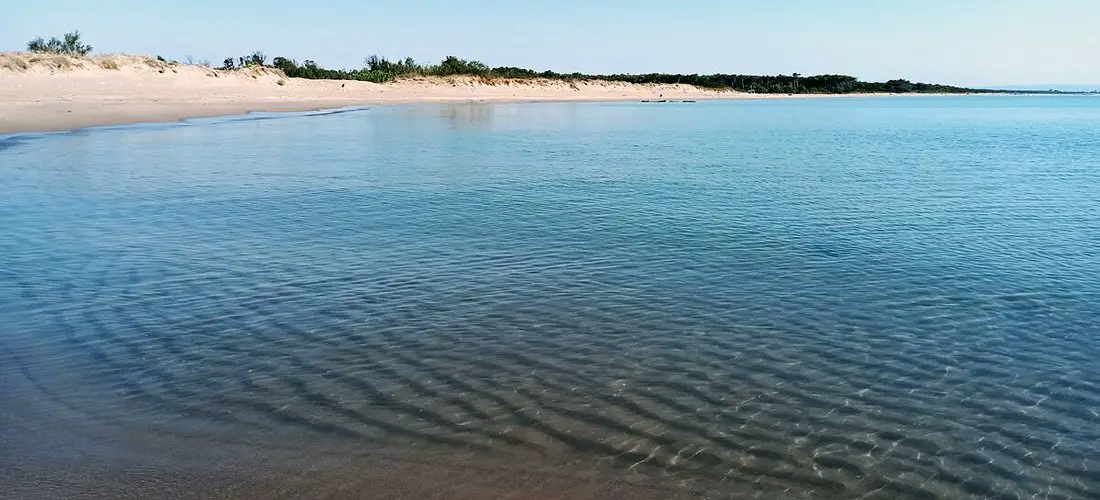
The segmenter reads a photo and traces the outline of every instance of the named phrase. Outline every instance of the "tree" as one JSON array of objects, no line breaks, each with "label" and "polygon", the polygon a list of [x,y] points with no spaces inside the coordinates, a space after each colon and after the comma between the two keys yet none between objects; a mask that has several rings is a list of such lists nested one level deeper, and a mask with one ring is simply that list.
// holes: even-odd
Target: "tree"
[{"label": "tree", "polygon": [[230,57],[227,57],[223,62],[223,66],[219,69],[223,69],[230,70],[235,68],[235,63],[234,58]]}]

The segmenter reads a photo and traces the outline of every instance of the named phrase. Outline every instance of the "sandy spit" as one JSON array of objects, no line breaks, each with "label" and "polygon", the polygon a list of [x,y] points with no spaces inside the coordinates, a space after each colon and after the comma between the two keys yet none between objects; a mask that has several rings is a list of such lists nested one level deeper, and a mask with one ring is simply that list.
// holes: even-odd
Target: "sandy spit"
[{"label": "sandy spit", "polygon": [[445,102],[603,101],[657,99],[726,99],[788,97],[784,96],[712,91],[688,85],[640,85],[607,81],[569,82],[550,80],[493,80],[470,77],[429,77],[407,78],[384,84],[364,82],[287,78],[281,71],[264,68],[221,70],[201,66],[163,62],[149,56],[111,55],[82,58],[26,53],[0,53],[0,134],[24,132],[72,130],[91,126],[174,121],[189,118],[243,114],[253,111],[302,111],[374,104]]}]

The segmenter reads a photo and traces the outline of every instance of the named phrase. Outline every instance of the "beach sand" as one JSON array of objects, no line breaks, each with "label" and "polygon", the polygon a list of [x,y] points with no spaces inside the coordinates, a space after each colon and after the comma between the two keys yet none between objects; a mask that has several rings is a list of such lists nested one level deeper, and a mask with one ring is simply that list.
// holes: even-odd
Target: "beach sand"
[{"label": "beach sand", "polygon": [[407,78],[384,84],[364,82],[289,78],[274,69],[218,70],[196,65],[166,63],[150,57],[117,55],[84,58],[26,53],[0,53],[0,133],[70,130],[91,126],[173,121],[188,118],[241,114],[253,111],[303,111],[359,105],[434,102],[593,101],[617,100],[745,98],[759,95],[731,92],[718,92],[687,85],[639,85],[605,81],[569,82],[550,80],[493,80],[470,77],[429,77]]}]

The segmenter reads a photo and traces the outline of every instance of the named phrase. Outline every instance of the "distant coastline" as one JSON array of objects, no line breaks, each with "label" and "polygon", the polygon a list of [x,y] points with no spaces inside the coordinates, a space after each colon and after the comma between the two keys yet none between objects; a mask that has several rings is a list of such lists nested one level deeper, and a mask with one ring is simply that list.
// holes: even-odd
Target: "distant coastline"
[{"label": "distant coastline", "polygon": [[277,57],[270,64],[262,53],[225,61],[219,69],[203,63],[183,63],[150,56],[114,55],[87,56],[50,53],[14,52],[0,54],[0,134],[71,130],[93,126],[175,121],[190,118],[243,114],[253,111],[303,111],[361,105],[444,102],[523,102],[562,101],[753,99],[815,97],[850,95],[1017,93],[1027,92],[971,89],[894,80],[881,83],[868,83],[843,75],[798,76],[708,75],[596,75],[541,73],[519,68],[490,68],[478,62],[449,57],[437,65],[419,65],[409,59],[396,63],[380,58],[369,58],[363,70],[327,70],[309,62],[300,63]]}]

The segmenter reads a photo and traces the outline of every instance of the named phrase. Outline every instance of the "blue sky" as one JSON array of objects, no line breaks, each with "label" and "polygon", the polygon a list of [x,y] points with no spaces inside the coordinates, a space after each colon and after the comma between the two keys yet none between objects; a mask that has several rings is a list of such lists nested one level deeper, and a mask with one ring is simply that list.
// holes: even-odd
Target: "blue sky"
[{"label": "blue sky", "polygon": [[875,81],[897,77],[914,80],[971,85],[1054,83],[1100,83],[1100,0],[755,0],[551,0],[407,0],[386,2],[249,0],[40,0],[8,2],[0,19],[0,50],[18,50],[34,35],[57,35],[78,27],[97,51],[158,54],[175,59],[188,55],[216,62],[257,49],[297,59],[311,58],[325,66],[356,67],[371,53],[436,62],[448,53],[490,64],[597,73],[615,72],[844,73]]}]

